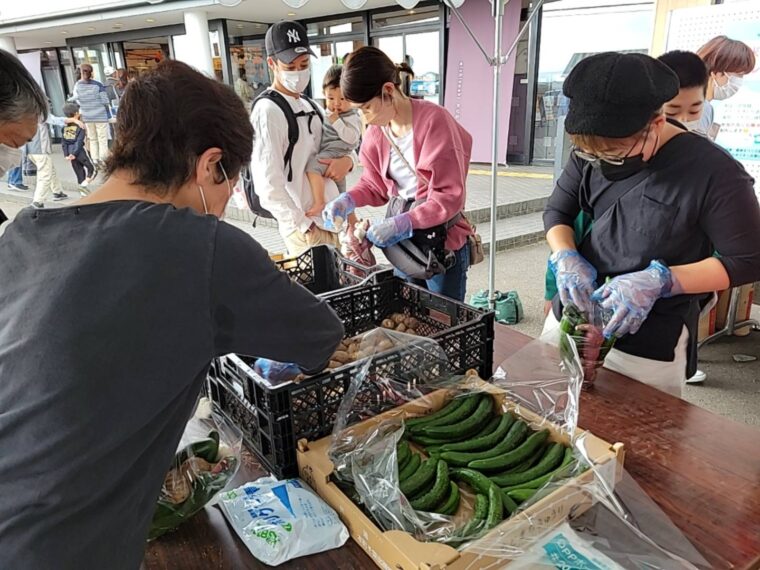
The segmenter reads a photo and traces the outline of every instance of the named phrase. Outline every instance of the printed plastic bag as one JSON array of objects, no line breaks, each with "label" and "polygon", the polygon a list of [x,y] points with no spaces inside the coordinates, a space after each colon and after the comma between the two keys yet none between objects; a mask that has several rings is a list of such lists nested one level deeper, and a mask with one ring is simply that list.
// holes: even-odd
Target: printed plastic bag
[{"label": "printed plastic bag", "polygon": [[348,540],[349,534],[336,512],[323,501],[304,483],[298,479],[279,481],[273,477],[265,477],[222,494],[220,504],[222,511],[235,531],[254,556],[266,564],[276,566],[291,559],[341,547]]},{"label": "printed plastic bag", "polygon": [[200,398],[195,413],[186,426],[177,452],[167,473],[158,501],[149,532],[148,540],[152,540],[176,528],[211,502],[230,482],[236,473],[240,462],[242,439],[240,431],[211,406],[211,402],[205,398]]},{"label": "printed plastic bag", "polygon": [[615,342],[616,338],[606,339],[602,335],[605,324],[609,321],[610,316],[609,312],[605,313],[598,304],[594,304],[592,314],[584,313],[573,304],[569,304],[563,307],[563,312],[559,327],[559,348],[567,354],[566,358],[573,358],[569,351],[569,338],[573,337],[579,350],[579,354],[583,369],[583,388],[588,389],[593,385],[598,369],[602,367],[605,359]]}]

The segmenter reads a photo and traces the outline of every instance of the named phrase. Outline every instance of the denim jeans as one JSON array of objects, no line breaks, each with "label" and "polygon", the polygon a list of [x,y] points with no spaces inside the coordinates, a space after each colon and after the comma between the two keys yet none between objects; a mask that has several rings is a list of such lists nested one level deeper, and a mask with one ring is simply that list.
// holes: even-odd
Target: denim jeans
[{"label": "denim jeans", "polygon": [[7,181],[9,185],[18,185],[23,183],[23,177],[21,165],[8,171],[8,176]]},{"label": "denim jeans", "polygon": [[469,244],[465,243],[463,247],[456,252],[456,260],[453,266],[444,273],[436,275],[429,280],[411,279],[406,280],[418,286],[426,287],[430,291],[458,301],[464,301],[466,292],[467,274],[470,264],[470,259]]}]

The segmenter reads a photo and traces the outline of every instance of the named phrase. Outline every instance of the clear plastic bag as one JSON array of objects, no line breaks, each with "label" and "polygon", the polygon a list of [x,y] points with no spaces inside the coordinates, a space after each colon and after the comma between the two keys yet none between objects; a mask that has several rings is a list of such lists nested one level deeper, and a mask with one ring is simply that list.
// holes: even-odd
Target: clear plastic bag
[{"label": "clear plastic bag", "polygon": [[222,415],[208,399],[200,398],[193,416],[187,424],[171,466],[168,471],[161,490],[149,532],[148,540],[152,540],[176,528],[216,499],[217,495],[228,486],[236,474],[241,459],[242,433]]},{"label": "clear plastic bag", "polygon": [[[404,530],[421,542],[439,542],[458,549],[466,568],[500,568],[510,561],[534,561],[523,568],[709,568],[691,544],[622,468],[618,448],[577,427],[584,363],[580,356],[583,340],[570,336],[563,350],[546,338],[534,340],[503,362],[489,385],[474,375],[446,374],[445,355],[430,339],[406,339],[396,334],[394,340],[406,368],[370,376],[367,367],[355,377],[341,407],[329,450],[337,484],[383,530]],[[442,494],[432,508],[417,508],[439,482],[438,462],[435,479],[429,479],[422,495],[402,492],[411,484],[400,476],[408,466],[405,445],[422,459],[431,456],[447,461],[449,486],[453,480],[459,489],[458,509],[441,514],[448,499]],[[500,422],[510,423],[505,414],[514,416],[513,426],[523,421],[530,429],[519,443],[496,456],[473,459],[465,455],[450,455],[451,443],[445,449],[423,438],[446,432],[459,444],[472,445],[471,439],[499,434]],[[393,387],[394,401],[404,403],[377,418],[358,395],[366,392],[368,384]],[[455,415],[441,416],[448,403],[478,400],[452,424],[446,423]],[[486,481],[463,479],[462,469],[478,471]],[[597,565],[572,564],[575,555],[597,560]],[[438,373],[431,374],[423,364],[435,354]],[[490,414],[479,417],[485,397],[491,401]],[[497,513],[498,493],[504,510],[500,518]],[[570,553],[565,560],[551,548]],[[499,443],[484,450],[504,447],[506,438]],[[427,421],[417,420],[427,412],[432,412]],[[482,511],[484,497],[488,499],[487,511]],[[524,447],[530,439],[537,445]]]}]

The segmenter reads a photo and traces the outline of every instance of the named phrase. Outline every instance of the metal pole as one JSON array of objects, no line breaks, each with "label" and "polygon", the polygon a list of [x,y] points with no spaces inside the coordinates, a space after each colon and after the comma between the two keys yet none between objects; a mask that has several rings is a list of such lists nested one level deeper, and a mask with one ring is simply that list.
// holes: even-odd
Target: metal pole
[{"label": "metal pole", "polygon": [[489,268],[489,302],[491,309],[495,307],[496,296],[495,285],[496,230],[498,169],[499,159],[499,104],[501,69],[501,49],[503,28],[504,0],[492,0],[492,12],[495,20],[494,43],[493,73],[492,158],[491,189],[491,212],[490,235]]}]

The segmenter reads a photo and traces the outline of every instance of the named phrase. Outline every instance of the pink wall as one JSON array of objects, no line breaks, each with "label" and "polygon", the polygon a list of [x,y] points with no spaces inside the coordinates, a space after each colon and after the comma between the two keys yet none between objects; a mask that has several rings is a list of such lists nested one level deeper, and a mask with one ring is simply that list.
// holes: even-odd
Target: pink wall
[{"label": "pink wall", "polygon": [[[493,70],[457,18],[452,13],[448,40],[445,106],[473,137],[472,162],[491,162],[491,152]],[[491,12],[491,3],[485,0],[466,0],[460,10],[464,19],[489,54],[493,54],[494,36],[494,22]],[[511,103],[515,59],[513,55],[502,69],[500,96],[500,137],[499,160],[502,164],[506,159],[509,118]],[[506,52],[519,31],[521,0],[510,0],[505,7],[502,54]]]}]

